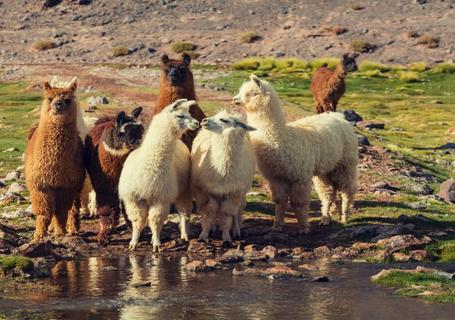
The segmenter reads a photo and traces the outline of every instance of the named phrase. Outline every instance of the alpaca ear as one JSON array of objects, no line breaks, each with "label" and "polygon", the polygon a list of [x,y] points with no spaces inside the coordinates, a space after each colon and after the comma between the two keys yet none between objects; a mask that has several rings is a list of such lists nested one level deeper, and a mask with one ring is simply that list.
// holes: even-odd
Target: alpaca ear
[{"label": "alpaca ear", "polygon": [[180,106],[184,103],[188,101],[187,99],[179,99],[177,100],[170,105],[170,112],[173,112]]},{"label": "alpaca ear", "polygon": [[262,83],[260,79],[255,74],[251,74],[250,76],[250,80],[252,80],[258,87],[258,88],[262,89]]},{"label": "alpaca ear", "polygon": [[254,131],[257,129],[251,126],[249,126],[249,125],[237,120],[234,120],[235,128],[241,128],[248,131]]},{"label": "alpaca ear", "polygon": [[49,83],[49,82],[45,82],[43,85],[44,90],[47,91],[53,88],[51,86]]},{"label": "alpaca ear", "polygon": [[116,119],[116,127],[120,127],[125,123],[126,117],[126,113],[123,111],[122,111],[118,113]]},{"label": "alpaca ear", "polygon": [[190,55],[185,52],[182,55],[182,59],[184,63],[188,66],[190,65],[191,59]]},{"label": "alpaca ear", "polygon": [[132,109],[131,116],[135,119],[137,119],[141,113],[143,109],[143,107],[139,107],[135,108],[133,111]]},{"label": "alpaca ear", "polygon": [[355,58],[359,57],[359,53],[353,53],[351,56],[352,59],[357,59]]},{"label": "alpaca ear", "polygon": [[161,57],[161,61],[163,65],[164,64],[165,65],[169,63],[169,58],[167,54],[163,54]]},{"label": "alpaca ear", "polygon": [[347,59],[349,57],[349,53],[344,53],[346,54],[343,54],[342,58],[345,59]]},{"label": "alpaca ear", "polygon": [[77,88],[77,79],[75,76],[68,85],[67,89],[73,92],[75,92]]}]

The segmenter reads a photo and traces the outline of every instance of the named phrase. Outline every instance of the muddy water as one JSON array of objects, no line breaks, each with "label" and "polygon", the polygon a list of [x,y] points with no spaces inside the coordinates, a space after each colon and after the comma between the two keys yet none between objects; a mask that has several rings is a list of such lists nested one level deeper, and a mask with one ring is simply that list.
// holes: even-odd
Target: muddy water
[{"label": "muddy water", "polygon": [[[451,305],[425,303],[414,299],[393,296],[391,290],[375,286],[368,279],[382,267],[364,264],[320,265],[321,269],[312,275],[328,275],[331,281],[327,283],[315,283],[304,280],[273,280],[251,277],[234,277],[229,270],[203,274],[193,274],[185,271],[186,258],[176,258],[133,255],[113,258],[92,258],[76,261],[59,262],[52,270],[52,276],[47,281],[51,289],[39,292],[27,292],[15,297],[0,297],[0,314],[7,319],[196,319],[362,319],[414,319],[455,319],[455,306]],[[152,286],[135,288],[133,284],[149,280]]]}]

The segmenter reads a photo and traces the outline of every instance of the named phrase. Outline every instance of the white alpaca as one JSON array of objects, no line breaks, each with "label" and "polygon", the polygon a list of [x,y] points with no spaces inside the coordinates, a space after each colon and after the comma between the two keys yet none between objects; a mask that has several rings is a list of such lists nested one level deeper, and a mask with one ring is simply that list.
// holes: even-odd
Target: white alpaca
[{"label": "white alpaca", "polygon": [[174,202],[180,214],[180,224],[181,238],[188,241],[188,217],[191,212],[192,206],[191,191],[189,187],[191,163],[189,150],[179,139],[187,129],[194,130],[198,128],[198,122],[190,116],[189,107],[197,102],[180,99],[167,107],[159,113],[155,115],[139,148],[131,152],[124,164],[119,183],[119,196],[124,203],[127,215],[133,224],[132,238],[129,246],[132,250],[137,246],[140,234],[145,225],[147,216],[152,233],[152,241],[153,251],[159,251],[160,241],[160,233],[169,213],[171,204]]},{"label": "white alpaca", "polygon": [[247,133],[255,129],[243,123],[239,117],[223,111],[212,117],[204,119],[201,123],[202,129],[194,140],[191,155],[192,162],[191,179],[192,190],[199,210],[202,216],[201,221],[203,230],[198,238],[207,240],[210,232],[219,222],[222,232],[222,240],[231,242],[230,230],[234,220],[234,226],[233,230],[234,236],[240,236],[239,215],[244,206],[245,195],[252,185],[255,167],[255,161],[253,151]]},{"label": "white alpaca", "polygon": [[233,98],[234,102],[244,105],[247,115],[248,123],[258,129],[250,134],[252,143],[258,163],[259,168],[269,183],[275,204],[275,211],[274,230],[281,230],[284,225],[284,216],[289,200],[298,220],[299,230],[305,233],[309,232],[308,212],[310,203],[311,181],[314,175],[316,188],[322,203],[322,217],[321,224],[328,224],[330,220],[330,206],[335,203],[337,191],[341,194],[342,203],[341,222],[347,221],[351,203],[357,190],[357,177],[358,147],[357,138],[351,125],[338,113],[326,113],[305,118],[286,124],[279,99],[274,89],[265,81],[261,81],[256,75],[250,75],[250,81],[243,83],[238,95]]}]

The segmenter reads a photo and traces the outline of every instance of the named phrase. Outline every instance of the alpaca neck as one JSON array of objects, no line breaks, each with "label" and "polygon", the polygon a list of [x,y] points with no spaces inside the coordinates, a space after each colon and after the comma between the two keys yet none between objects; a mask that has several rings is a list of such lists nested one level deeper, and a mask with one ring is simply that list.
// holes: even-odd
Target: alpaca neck
[{"label": "alpaca neck", "polygon": [[100,148],[104,149],[105,153],[109,155],[111,157],[126,157],[126,156],[130,151],[127,147],[122,145],[122,148],[118,149],[113,146],[113,142],[114,140],[113,136],[114,132],[113,128],[112,128],[105,130],[101,138],[101,141]]},{"label": "alpaca neck", "polygon": [[336,68],[333,77],[333,81],[336,82],[337,82],[344,79],[347,73],[347,72],[344,67],[342,63],[339,63]]},{"label": "alpaca neck", "polygon": [[211,148],[211,156],[216,161],[212,161],[212,166],[223,176],[228,176],[232,169],[242,164],[235,163],[235,159],[239,159],[242,151],[244,140],[244,135],[238,131],[233,130],[219,135],[212,135]]},{"label": "alpaca neck", "polygon": [[160,90],[156,109],[156,113],[157,113],[164,109],[168,105],[176,100],[184,98],[190,100],[196,100],[195,90],[194,85],[194,81],[192,75],[189,75],[185,82],[177,86],[170,84],[166,76],[162,74],[160,80]]},{"label": "alpaca neck", "polygon": [[173,154],[176,146],[177,141],[180,137],[180,134],[174,129],[170,125],[165,116],[155,116],[152,121],[145,136],[144,140],[140,148],[143,153],[143,157],[145,165],[145,170],[148,171],[153,170],[153,168],[161,168],[161,170],[171,167]]},{"label": "alpaca neck", "polygon": [[275,141],[280,138],[283,131],[286,125],[284,115],[281,109],[281,104],[278,98],[274,96],[271,96],[263,103],[267,105],[265,108],[261,107],[260,108],[267,111],[247,112],[247,120],[249,124],[256,128],[256,131],[252,131],[250,134],[252,138],[260,138],[264,139],[271,141]]}]

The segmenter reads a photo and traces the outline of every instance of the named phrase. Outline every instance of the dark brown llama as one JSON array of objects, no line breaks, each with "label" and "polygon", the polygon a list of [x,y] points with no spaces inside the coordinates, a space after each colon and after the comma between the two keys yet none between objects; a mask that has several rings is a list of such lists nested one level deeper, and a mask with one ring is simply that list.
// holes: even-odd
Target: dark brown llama
[{"label": "dark brown llama", "polygon": [[[179,99],[196,100],[196,96],[195,91],[193,75],[190,69],[191,57],[187,54],[183,52],[182,60],[169,59],[168,55],[163,54],[161,58],[161,63],[160,90],[155,113],[161,112],[165,107]],[[206,117],[204,113],[198,105],[191,105],[189,113],[190,112],[191,116],[200,122]],[[197,133],[197,129],[193,131],[188,131],[182,136],[182,140],[190,149],[193,141]]]}]

